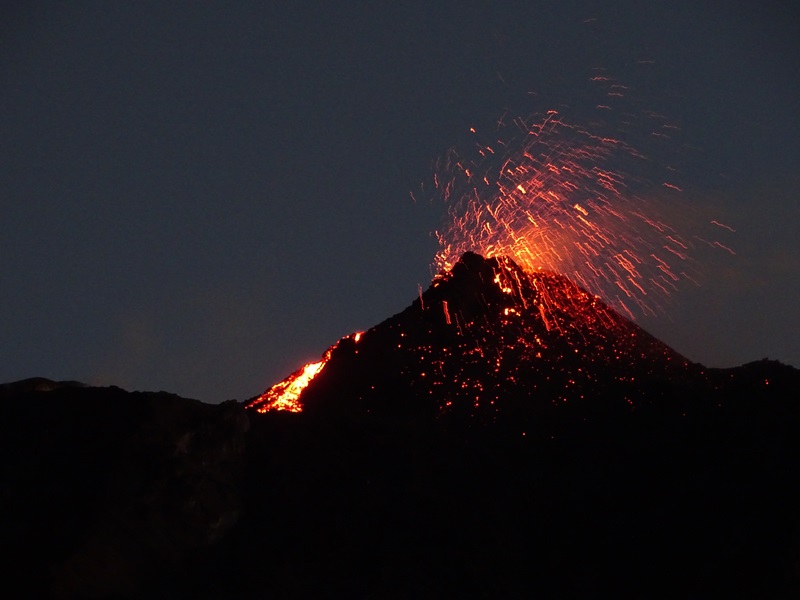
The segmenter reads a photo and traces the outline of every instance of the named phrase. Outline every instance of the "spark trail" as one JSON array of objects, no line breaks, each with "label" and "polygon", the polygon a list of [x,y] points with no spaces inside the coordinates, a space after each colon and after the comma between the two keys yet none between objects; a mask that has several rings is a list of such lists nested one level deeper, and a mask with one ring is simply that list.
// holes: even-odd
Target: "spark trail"
[{"label": "spark trail", "polygon": [[[517,140],[497,140],[492,145],[476,142],[477,158],[469,162],[451,153],[434,181],[441,196],[448,204],[448,216],[442,229],[437,232],[440,248],[434,263],[438,272],[447,272],[466,250],[488,257],[510,257],[528,273],[546,272],[559,273],[591,293],[597,295],[630,318],[660,313],[669,296],[687,281],[697,281],[693,241],[671,223],[676,220],[667,217],[681,199],[682,188],[670,180],[635,174],[653,171],[655,162],[620,138],[603,135],[567,121],[554,109],[541,116],[526,120],[514,119]],[[661,124],[650,133],[655,138],[675,127]]]},{"label": "spark trail", "polygon": [[[686,194],[677,170],[633,146],[638,120],[618,108],[627,88],[602,75],[591,79],[606,88],[608,101],[595,107],[598,112],[624,115],[620,127],[609,127],[604,119],[585,126],[571,122],[555,110],[526,120],[518,118],[510,122],[516,135],[481,143],[474,127],[476,155],[466,159],[451,151],[434,175],[434,185],[448,207],[444,225],[437,233],[440,246],[434,260],[437,274],[430,288],[408,309],[364,333],[345,337],[325,352],[320,361],[306,365],[247,405],[261,412],[276,410],[302,411],[314,389],[336,389],[337,402],[356,402],[361,409],[379,411],[389,397],[406,402],[436,402],[438,415],[466,414],[472,418],[496,418],[510,389],[558,404],[588,398],[604,380],[611,387],[631,385],[637,377],[683,377],[691,363],[632,323],[638,316],[657,315],[684,283],[699,284],[695,240],[703,248],[731,250],[713,237],[734,228],[714,220],[705,223],[716,228],[713,234],[687,234]],[[651,142],[640,145],[654,151],[672,144],[676,126],[654,112],[639,111]],[[383,379],[394,382],[392,389],[381,389]],[[497,132],[509,129],[501,118]],[[618,137],[606,132],[619,129]]]}]

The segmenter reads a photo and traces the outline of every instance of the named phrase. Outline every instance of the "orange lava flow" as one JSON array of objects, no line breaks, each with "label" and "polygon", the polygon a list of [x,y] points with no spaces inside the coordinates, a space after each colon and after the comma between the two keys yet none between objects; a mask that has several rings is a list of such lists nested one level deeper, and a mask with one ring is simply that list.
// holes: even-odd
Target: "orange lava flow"
[{"label": "orange lava flow", "polygon": [[[302,404],[299,399],[303,392],[317,375],[321,372],[330,359],[332,354],[339,344],[341,340],[326,350],[320,361],[307,364],[293,373],[287,378],[271,387],[260,396],[250,402],[246,408],[253,408],[258,412],[264,413],[274,411],[302,412]],[[350,339],[357,343],[364,332],[356,332],[342,339]]]},{"label": "orange lava flow", "polygon": [[318,362],[312,363],[306,365],[283,381],[270,388],[252,403],[258,405],[257,412],[265,412],[279,410],[293,412],[302,412],[302,406],[298,399],[302,392],[319,372],[323,369],[327,361],[323,360]]}]

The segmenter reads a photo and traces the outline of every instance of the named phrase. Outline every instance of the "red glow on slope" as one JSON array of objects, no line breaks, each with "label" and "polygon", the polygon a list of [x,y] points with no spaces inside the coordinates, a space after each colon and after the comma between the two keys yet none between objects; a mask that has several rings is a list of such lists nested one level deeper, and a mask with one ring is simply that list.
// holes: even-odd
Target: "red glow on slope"
[{"label": "red glow on slope", "polygon": [[288,378],[272,387],[259,397],[253,404],[258,404],[257,412],[266,412],[274,410],[283,410],[291,412],[302,412],[302,406],[299,401],[300,394],[323,368],[328,360],[324,359],[322,361],[307,364]]},{"label": "red glow on slope", "polygon": [[[301,395],[311,382],[323,369],[340,342],[338,342],[326,350],[320,361],[307,364],[293,373],[285,379],[267,390],[260,396],[248,404],[246,408],[253,408],[262,413],[273,411],[302,412],[302,405],[299,399]],[[360,339],[363,332],[356,332],[342,339],[351,339],[357,343]]]}]

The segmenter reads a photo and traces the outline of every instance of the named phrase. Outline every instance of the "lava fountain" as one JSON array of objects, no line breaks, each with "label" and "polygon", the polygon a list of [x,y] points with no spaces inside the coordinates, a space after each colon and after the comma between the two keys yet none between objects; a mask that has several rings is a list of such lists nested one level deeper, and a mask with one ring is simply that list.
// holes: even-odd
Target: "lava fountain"
[{"label": "lava fountain", "polygon": [[[668,298],[686,282],[697,283],[696,248],[701,245],[732,251],[726,245],[686,231],[685,201],[675,168],[665,167],[672,178],[656,177],[660,164],[633,146],[628,139],[603,135],[601,125],[584,126],[571,123],[554,109],[536,117],[511,120],[512,139],[496,139],[491,143],[476,142],[476,156],[466,160],[452,151],[439,166],[433,180],[438,193],[447,204],[447,216],[437,235],[440,246],[434,259],[437,275],[425,301],[420,290],[419,318],[427,322],[414,347],[409,349],[403,332],[390,346],[410,355],[393,359],[432,382],[427,393],[458,380],[460,388],[451,391],[441,411],[449,411],[454,397],[466,394],[475,408],[484,403],[488,382],[498,377],[502,364],[526,365],[527,371],[541,373],[544,381],[556,381],[565,368],[571,372],[563,387],[579,389],[578,381],[602,363],[601,371],[612,373],[617,383],[634,379],[628,372],[637,361],[686,368],[686,360],[630,323],[639,316],[661,313]],[[504,313],[476,318],[450,308],[450,297],[437,299],[436,286],[445,284],[464,253],[480,254],[496,266],[487,279],[511,300],[489,302]],[[257,411],[303,411],[302,396],[343,342],[354,354],[362,334],[356,332],[330,347],[319,361],[304,366],[248,404]],[[456,373],[444,376],[446,357],[457,348],[462,363],[493,356],[494,366],[484,373],[486,381]],[[674,126],[652,112],[648,120],[659,123],[650,133],[658,143],[668,138]],[[441,323],[437,325],[425,306],[431,302],[441,306]],[[459,333],[449,348],[435,350],[451,329]],[[733,230],[714,219],[706,223],[720,231]],[[353,394],[361,398],[374,395],[373,388]],[[518,377],[505,372],[504,386]],[[617,84],[611,84],[609,95],[619,95]],[[498,290],[480,292],[483,301]],[[545,353],[552,364],[542,368]],[[376,363],[364,372],[383,368]],[[563,402],[571,394],[558,392]],[[571,357],[582,355],[580,366]],[[658,355],[654,363],[646,354]]]},{"label": "lava fountain", "polygon": [[[492,145],[476,142],[477,158],[468,161],[451,153],[434,180],[439,193],[448,205],[448,218],[437,234],[441,246],[435,260],[437,272],[447,272],[466,250],[488,257],[509,257],[530,274],[543,271],[561,274],[589,292],[600,297],[630,318],[661,312],[666,299],[686,281],[697,283],[698,264],[694,257],[697,242],[732,252],[728,247],[695,234],[688,236],[665,215],[678,214],[676,221],[686,220],[675,207],[683,202],[681,187],[671,180],[658,181],[630,174],[652,170],[655,162],[621,139],[596,134],[587,128],[570,123],[552,109],[543,116],[513,120],[517,140],[496,140]],[[650,135],[661,136],[673,126],[662,122]],[[711,221],[724,229],[730,227]]]}]

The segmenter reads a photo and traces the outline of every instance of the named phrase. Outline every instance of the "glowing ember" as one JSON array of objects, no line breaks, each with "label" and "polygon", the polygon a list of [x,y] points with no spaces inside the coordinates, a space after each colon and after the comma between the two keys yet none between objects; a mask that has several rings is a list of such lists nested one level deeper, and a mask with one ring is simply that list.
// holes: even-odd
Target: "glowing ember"
[{"label": "glowing ember", "polygon": [[481,158],[471,162],[452,155],[434,181],[441,195],[449,204],[448,221],[438,234],[440,249],[435,260],[438,272],[447,272],[464,252],[472,251],[487,257],[509,257],[530,274],[543,271],[561,274],[591,293],[602,297],[612,306],[629,317],[658,313],[667,297],[684,281],[696,282],[693,240],[699,240],[710,246],[729,250],[718,242],[710,242],[698,236],[688,240],[661,216],[683,189],[669,181],[657,182],[627,174],[654,168],[653,162],[622,140],[593,133],[586,128],[570,124],[552,109],[543,117],[529,122],[518,118],[514,123],[525,139],[476,145]]}]

